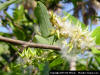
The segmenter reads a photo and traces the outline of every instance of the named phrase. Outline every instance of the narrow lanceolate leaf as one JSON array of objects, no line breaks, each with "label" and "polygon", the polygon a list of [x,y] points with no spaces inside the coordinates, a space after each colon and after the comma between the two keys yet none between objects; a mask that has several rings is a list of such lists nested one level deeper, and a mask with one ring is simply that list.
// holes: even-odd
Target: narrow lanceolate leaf
[{"label": "narrow lanceolate leaf", "polygon": [[42,44],[49,44],[49,41],[41,36],[37,35],[35,35],[34,40],[34,42]]},{"label": "narrow lanceolate leaf", "polygon": [[52,26],[50,22],[49,17],[47,10],[47,9],[43,3],[39,2],[37,2],[37,7],[35,9],[35,15],[39,23],[40,27],[41,35],[44,37],[46,37],[50,35],[50,31],[52,27]]},{"label": "narrow lanceolate leaf", "polygon": [[63,59],[58,57],[58,58],[51,62],[49,66],[51,67],[49,68],[52,68],[63,63],[64,62]]},{"label": "narrow lanceolate leaf", "polygon": [[95,37],[97,39],[95,41],[97,45],[100,45],[100,26],[99,26],[95,29],[94,30],[92,33],[92,37]]},{"label": "narrow lanceolate leaf", "polygon": [[63,13],[66,15],[67,19],[69,19],[72,23],[72,24],[76,25],[81,26],[81,27],[83,30],[86,29],[86,25],[85,24],[81,22],[76,18],[70,14],[66,12]]},{"label": "narrow lanceolate leaf", "polygon": [[97,62],[100,67],[100,56],[96,56],[95,59]]},{"label": "narrow lanceolate leaf", "polygon": [[7,8],[10,4],[17,2],[17,0],[9,0],[11,1],[7,1],[1,4],[0,5],[0,11],[3,9]]}]

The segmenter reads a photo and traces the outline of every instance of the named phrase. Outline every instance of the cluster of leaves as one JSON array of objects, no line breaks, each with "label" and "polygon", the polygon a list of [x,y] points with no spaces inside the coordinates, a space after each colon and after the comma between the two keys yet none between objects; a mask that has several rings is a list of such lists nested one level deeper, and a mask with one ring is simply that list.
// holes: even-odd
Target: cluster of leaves
[{"label": "cluster of leaves", "polygon": [[[54,51],[49,49],[50,50],[45,49],[31,48],[26,48],[22,49],[22,47],[20,46],[13,45],[9,43],[1,42],[0,43],[0,69],[1,69],[0,73],[7,74],[24,74],[29,75],[33,73],[35,74],[48,75],[49,71],[52,70],[69,70],[69,63],[68,61],[63,59],[59,53],[59,52]],[[52,28],[53,30],[52,24],[50,21],[50,17],[48,13],[47,9],[43,3],[39,2],[37,2],[37,6],[34,11],[34,15],[36,16],[31,18],[28,12],[28,10],[25,10],[22,4],[21,4],[13,10],[13,16],[10,16],[7,12],[6,10],[3,10],[5,17],[0,19],[3,26],[11,30],[13,32],[11,33],[6,33],[0,32],[0,35],[3,36],[11,38],[14,38],[19,40],[30,41],[37,43],[52,45],[57,45],[61,42],[63,38],[60,38],[60,40],[56,34],[51,35]],[[91,54],[86,55],[87,57],[88,58],[82,59],[84,58],[77,60],[77,70],[100,70],[100,63],[99,59],[100,55],[100,51],[99,51],[94,48],[91,49],[93,50],[89,53]],[[96,44],[99,45],[100,45],[100,43],[99,39],[100,33],[99,34],[100,27],[98,27],[93,31],[92,36],[95,37],[96,37]],[[75,24],[78,22],[82,25],[83,29],[85,28],[84,25],[75,18],[69,14],[67,12],[68,19],[73,21],[73,24]],[[9,5],[14,2],[14,0],[10,0],[9,2],[2,4],[2,7],[0,7],[0,11],[1,10],[5,8]],[[92,54],[92,55],[89,59],[88,56],[89,55],[90,55]],[[22,52],[22,53],[18,50],[23,50]],[[16,51],[19,54],[17,55],[16,56]],[[86,62],[88,62],[88,66],[87,64]],[[13,59],[13,60],[10,59],[14,58]],[[84,61],[85,63],[82,62]]]},{"label": "cluster of leaves", "polygon": [[[19,5],[17,9],[16,7],[13,12],[13,16],[10,16],[5,9],[4,11],[3,11],[5,15],[5,18],[1,18],[1,22],[3,26],[11,30],[13,32],[11,33],[6,33],[0,32],[0,35],[3,36],[13,38],[20,40],[28,41],[32,40],[32,42],[44,44],[49,44],[51,45],[56,44],[57,38],[57,36],[53,35],[51,37],[50,32],[51,28],[52,30],[52,25],[49,19],[50,17],[47,12],[47,10],[45,6],[40,2],[38,2],[36,9],[33,11],[35,11],[35,15],[37,18],[37,20],[34,16],[33,18],[30,18],[29,13],[24,8],[22,5]],[[0,63],[1,61],[0,68],[5,71],[0,72],[3,73],[7,70],[8,73],[9,71],[9,74],[17,73],[18,71],[18,74],[22,73],[27,74],[27,72],[30,73],[27,70],[27,68],[31,66],[31,73],[36,70],[37,71],[39,71],[36,73],[40,73],[44,75],[44,73],[49,73],[49,70],[54,69],[60,69],[61,66],[64,65],[68,65],[67,63],[69,62],[65,61],[64,63],[64,61],[61,57],[58,52],[50,50],[38,49],[30,48],[26,49],[25,48],[21,54],[19,51],[19,49],[23,49],[19,46],[16,46],[9,43],[7,43],[1,42],[1,47],[0,47],[2,51],[0,51]],[[18,55],[14,57],[12,56],[14,56],[17,51],[21,57],[18,57]],[[68,66],[63,66],[62,69],[63,71],[65,68],[68,69]],[[40,27],[40,30],[36,29],[36,27]],[[15,59],[11,60],[9,60],[13,57]],[[24,70],[26,71],[25,73],[23,72]],[[57,65],[59,65],[59,68],[58,67]],[[40,23],[39,24],[39,25],[36,24]],[[21,62],[22,60],[23,62],[23,63]],[[13,69],[16,68],[16,70]],[[36,69],[38,68],[39,70]],[[33,35],[34,34],[36,35]],[[8,64],[9,63],[11,64]]]}]

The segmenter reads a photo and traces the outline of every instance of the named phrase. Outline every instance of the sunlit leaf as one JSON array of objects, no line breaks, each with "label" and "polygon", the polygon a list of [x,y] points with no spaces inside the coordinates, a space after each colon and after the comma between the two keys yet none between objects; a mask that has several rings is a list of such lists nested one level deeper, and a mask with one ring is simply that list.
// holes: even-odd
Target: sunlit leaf
[{"label": "sunlit leaf", "polygon": [[23,20],[24,12],[24,8],[21,4],[20,6],[17,7],[19,8],[16,8],[13,14],[14,18],[14,20],[20,22],[20,20]]},{"label": "sunlit leaf", "polygon": [[38,35],[35,35],[34,40],[34,42],[42,44],[49,44],[49,41],[43,37]]},{"label": "sunlit leaf", "polygon": [[98,50],[95,48],[90,48],[92,49],[92,53],[96,54],[100,54],[100,50]]},{"label": "sunlit leaf", "polygon": [[96,40],[95,41],[97,45],[100,45],[100,26],[99,26],[95,29],[94,30],[92,33],[92,37],[96,37]]},{"label": "sunlit leaf", "polygon": [[47,10],[47,9],[43,3],[39,2],[37,2],[37,6],[35,10],[35,15],[38,21],[40,26],[40,30],[42,34],[43,37],[46,37],[50,35],[50,31],[52,27],[52,24],[50,23],[49,16]]},{"label": "sunlit leaf", "polygon": [[54,67],[63,63],[63,59],[58,57],[57,59],[56,59],[50,63],[50,68]]},{"label": "sunlit leaf", "polygon": [[5,42],[0,42],[0,54],[1,54],[7,51],[9,48],[8,44],[4,43]]},{"label": "sunlit leaf", "polygon": [[70,14],[66,12],[64,12],[65,16],[67,16],[67,19],[73,23],[73,25],[77,25],[78,23],[78,26],[81,26],[83,30],[84,29],[86,28],[86,25],[85,24],[81,22],[76,18]]},{"label": "sunlit leaf", "polygon": [[9,0],[11,1],[7,1],[1,4],[0,5],[0,11],[3,9],[7,8],[7,7],[13,3],[17,2],[17,0]]},{"label": "sunlit leaf", "polygon": [[97,62],[100,67],[100,56],[96,56],[95,59]]}]

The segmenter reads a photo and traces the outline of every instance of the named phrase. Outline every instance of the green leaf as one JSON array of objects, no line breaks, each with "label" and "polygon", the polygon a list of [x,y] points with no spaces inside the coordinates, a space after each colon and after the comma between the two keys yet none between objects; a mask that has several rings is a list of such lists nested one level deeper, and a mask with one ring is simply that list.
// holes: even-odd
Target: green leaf
[{"label": "green leaf", "polygon": [[39,65],[40,75],[49,75],[49,69],[50,71],[48,62],[44,63],[42,63]]},{"label": "green leaf", "polygon": [[98,26],[92,33],[92,37],[96,37],[96,40],[95,41],[97,45],[100,45],[100,26]]},{"label": "green leaf", "polygon": [[45,65],[46,64],[43,63],[39,64],[39,70],[42,71]]},{"label": "green leaf", "polygon": [[63,59],[58,57],[58,58],[51,62],[49,66],[51,67],[49,68],[52,68],[63,63]]},{"label": "green leaf", "polygon": [[52,45],[54,41],[54,36],[50,36],[48,39],[48,40],[50,43]]},{"label": "green leaf", "polygon": [[21,30],[17,28],[15,30],[14,28],[14,33],[18,40],[25,40],[26,36],[24,32]]},{"label": "green leaf", "polygon": [[6,8],[13,3],[17,2],[17,0],[9,0],[11,1],[7,1],[4,3],[0,4],[0,11]]},{"label": "green leaf", "polygon": [[8,37],[12,37],[13,35],[9,33],[6,33],[0,32],[0,35],[3,36]]},{"label": "green leaf", "polygon": [[87,64],[86,60],[87,62],[87,59],[79,59],[78,62],[79,63],[83,65],[86,65]]},{"label": "green leaf", "polygon": [[8,44],[4,43],[5,42],[0,42],[0,54],[1,54],[7,51],[9,48]]},{"label": "green leaf", "polygon": [[49,44],[49,41],[43,37],[38,35],[35,35],[34,40],[34,42],[42,44]]},{"label": "green leaf", "polygon": [[95,59],[97,62],[100,67],[100,56],[96,56]]},{"label": "green leaf", "polygon": [[80,63],[78,63],[76,67],[77,70],[79,71],[83,71],[87,69],[88,68],[84,65]]},{"label": "green leaf", "polygon": [[73,4],[75,7],[76,9],[77,5],[77,0],[71,0]]},{"label": "green leaf", "polygon": [[56,42],[55,41],[53,45],[61,46],[62,45],[62,41],[64,41],[64,38],[62,38],[58,39]]},{"label": "green leaf", "polygon": [[89,59],[88,66],[91,66],[92,60],[93,62],[93,57],[92,57]]},{"label": "green leaf", "polygon": [[93,68],[93,69],[97,71],[98,69],[98,65],[94,63],[91,63],[91,65]]},{"label": "green leaf", "polygon": [[23,20],[24,14],[24,8],[21,4],[18,8],[16,8],[13,14],[14,18],[14,20],[20,22],[18,21]]},{"label": "green leaf", "polygon": [[95,48],[90,48],[92,49],[92,53],[96,54],[100,54],[100,50],[98,50]]},{"label": "green leaf", "polygon": [[81,29],[85,29],[86,27],[86,25],[85,24],[81,22],[76,18],[70,14],[66,12],[64,12],[64,13],[69,21],[71,21],[74,25],[78,25],[77,24],[83,28]]},{"label": "green leaf", "polygon": [[50,30],[52,29],[52,25],[49,19],[49,15],[48,14],[47,9],[44,4],[38,1],[37,3],[37,7],[36,7],[34,12],[36,17],[38,21],[40,26],[40,30],[43,37],[48,37],[50,34]]}]

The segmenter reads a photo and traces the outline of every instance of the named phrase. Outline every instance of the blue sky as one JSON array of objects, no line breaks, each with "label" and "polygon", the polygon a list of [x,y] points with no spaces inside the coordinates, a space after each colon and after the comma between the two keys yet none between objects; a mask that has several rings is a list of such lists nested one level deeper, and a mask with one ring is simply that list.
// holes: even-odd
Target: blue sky
[{"label": "blue sky", "polygon": [[[8,32],[10,31],[6,28],[2,26],[1,27],[1,22],[0,25],[0,32],[10,33]],[[13,4],[9,6],[9,10],[7,10],[8,14],[10,14],[12,17],[13,10],[12,12],[12,8],[14,8],[14,4]],[[0,14],[3,15],[3,12],[1,10]]]},{"label": "blue sky", "polygon": [[[73,5],[72,3],[66,3],[62,5],[64,6],[64,8],[63,11],[69,12],[72,15],[74,11],[72,9],[75,7]],[[95,29],[97,26],[100,26],[100,21],[99,20],[97,24],[94,24],[92,25],[92,29]],[[98,16],[100,16],[100,9],[97,10],[97,14],[98,14]],[[80,17],[79,20],[82,22],[82,17],[81,14],[79,15]],[[90,27],[89,27],[89,30],[90,30]],[[62,4],[62,3],[61,3]],[[100,19],[99,19],[100,20]]]}]

